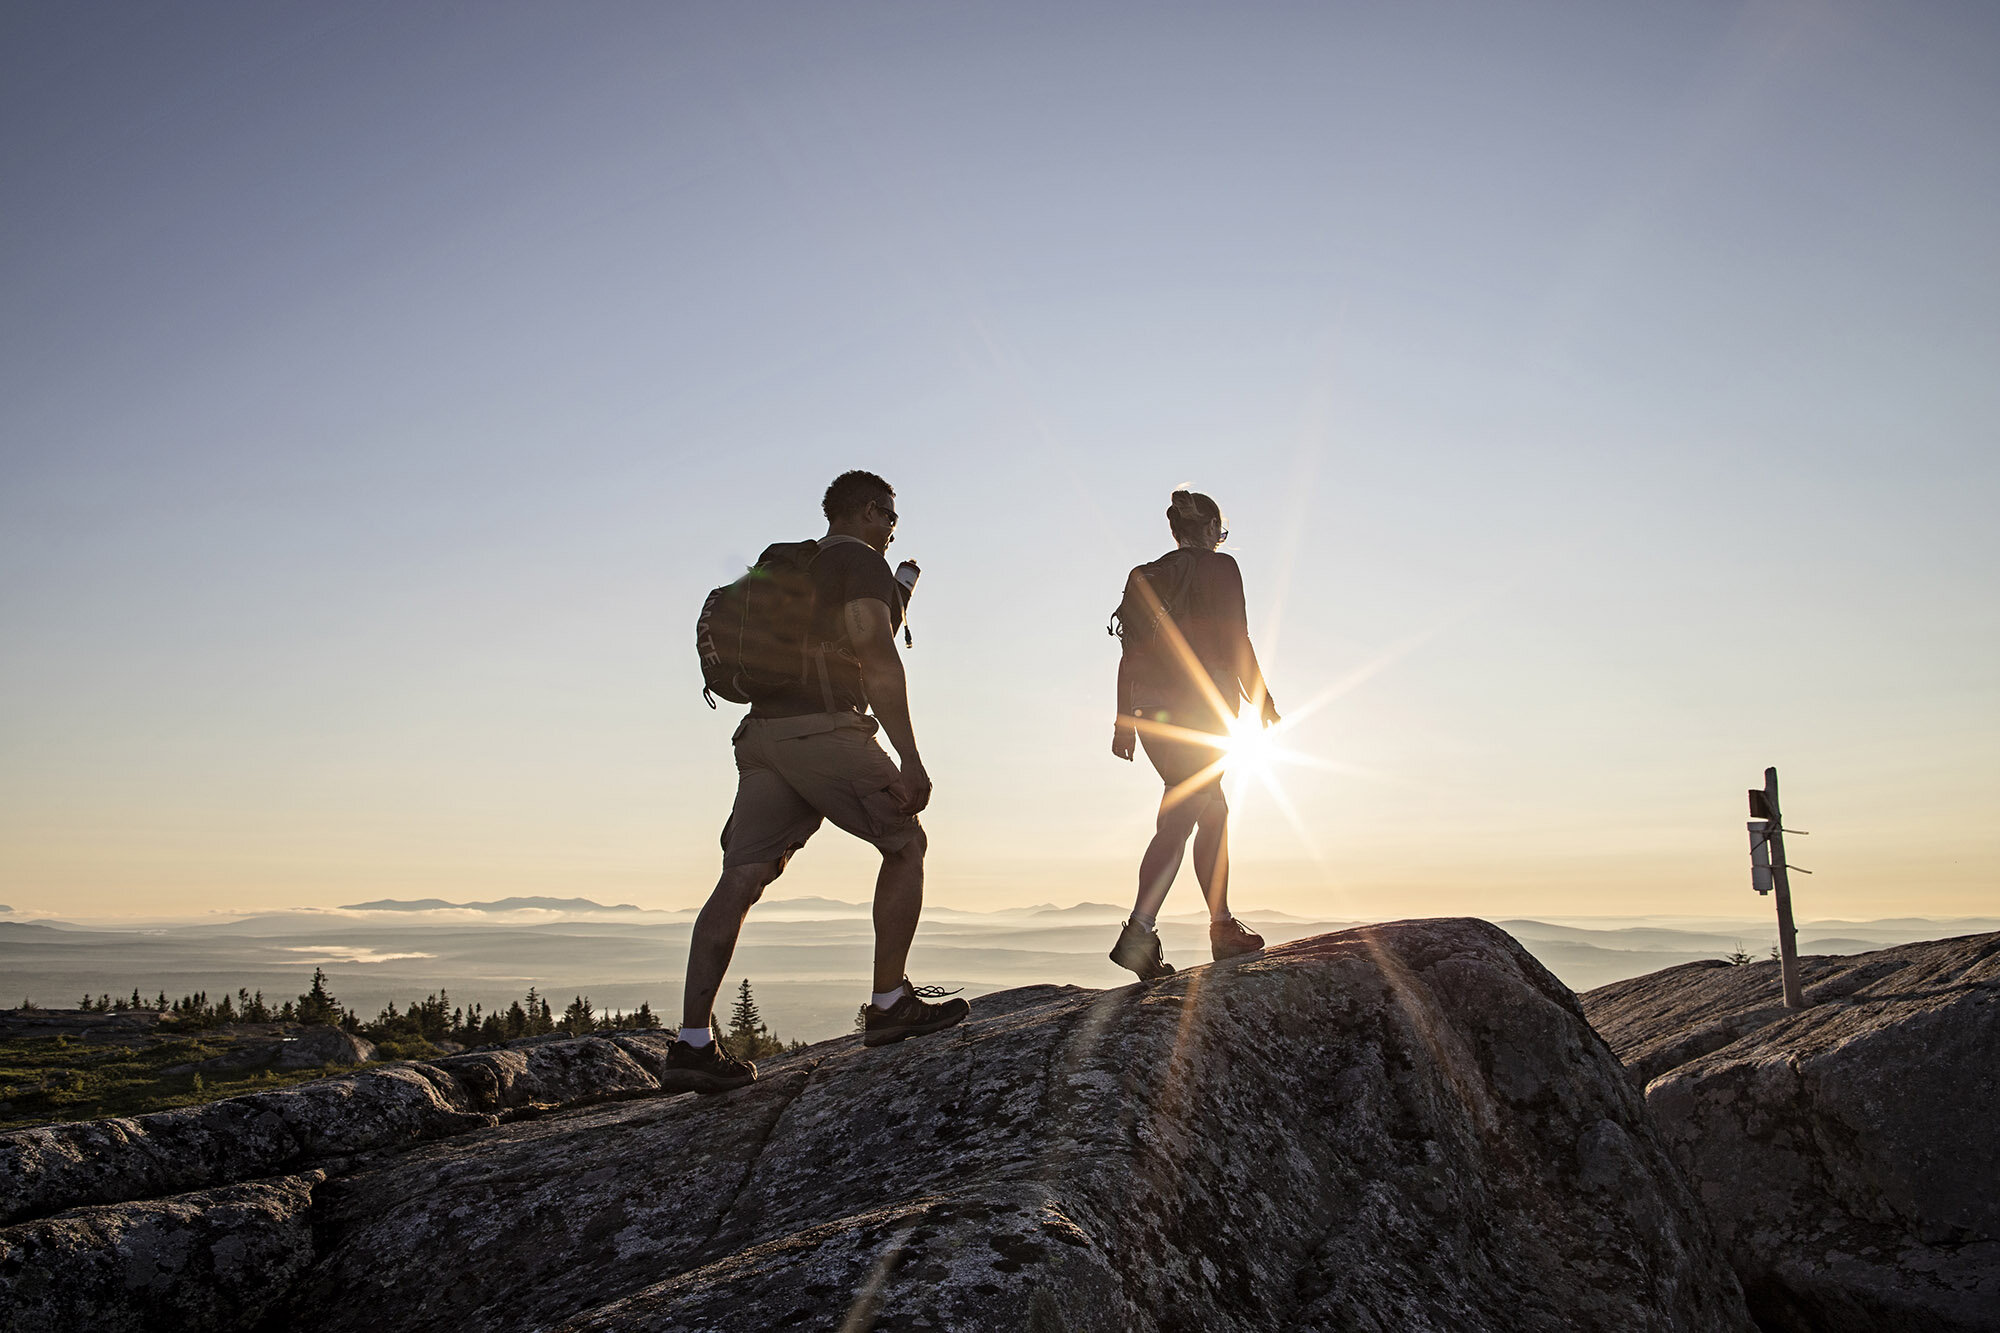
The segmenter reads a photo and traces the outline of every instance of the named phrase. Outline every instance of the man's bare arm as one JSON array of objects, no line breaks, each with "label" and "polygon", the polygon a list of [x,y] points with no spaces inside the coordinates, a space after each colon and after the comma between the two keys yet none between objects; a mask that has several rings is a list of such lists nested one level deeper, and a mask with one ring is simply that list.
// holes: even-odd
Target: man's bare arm
[{"label": "man's bare arm", "polygon": [[906,675],[894,641],[893,622],[888,604],[872,597],[848,601],[844,608],[845,628],[858,657],[869,702],[901,761],[905,813],[915,814],[925,808],[931,796],[931,782],[918,753],[908,704]]}]

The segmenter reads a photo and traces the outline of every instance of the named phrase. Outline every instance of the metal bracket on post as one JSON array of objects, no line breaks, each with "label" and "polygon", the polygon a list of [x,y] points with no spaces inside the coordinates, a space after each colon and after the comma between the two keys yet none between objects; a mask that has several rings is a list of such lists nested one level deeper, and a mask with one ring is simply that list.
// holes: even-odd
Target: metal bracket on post
[{"label": "metal bracket on post", "polygon": [[1764,789],[1749,789],[1753,887],[1758,893],[1774,893],[1776,901],[1779,951],[1785,1008],[1797,1010],[1808,1007],[1799,978],[1795,927],[1789,891],[1788,867],[1785,857],[1777,769],[1766,768]]}]

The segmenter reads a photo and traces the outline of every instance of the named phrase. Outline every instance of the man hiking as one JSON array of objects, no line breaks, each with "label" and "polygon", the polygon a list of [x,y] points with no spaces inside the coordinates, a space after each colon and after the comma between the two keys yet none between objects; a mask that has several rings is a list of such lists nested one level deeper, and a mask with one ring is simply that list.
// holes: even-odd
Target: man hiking
[{"label": "man hiking", "polygon": [[[752,707],[732,736],[739,783],[722,835],[723,871],[693,927],[678,1040],[670,1048],[667,1065],[698,1091],[720,1091],[752,1082],[756,1068],[722,1050],[711,1028],[713,1006],[748,909],[825,820],[877,847],[883,857],[874,895],[875,952],[873,991],[864,1012],[864,1041],[870,1047],[936,1031],[964,1021],[970,1005],[960,998],[933,1004],[938,988],[912,986],[903,971],[921,910],[926,836],[917,819],[933,789],[914,740],[903,667],[893,637],[903,618],[906,590],[883,559],[897,523],[893,488],[873,472],[848,471],[831,482],[823,497],[827,534],[801,552],[773,546],[747,578],[777,581],[780,554],[800,571],[802,642],[798,669],[777,683],[743,687]],[[874,737],[884,729],[902,762],[899,772]],[[706,673],[713,634],[705,608],[701,632]]]}]

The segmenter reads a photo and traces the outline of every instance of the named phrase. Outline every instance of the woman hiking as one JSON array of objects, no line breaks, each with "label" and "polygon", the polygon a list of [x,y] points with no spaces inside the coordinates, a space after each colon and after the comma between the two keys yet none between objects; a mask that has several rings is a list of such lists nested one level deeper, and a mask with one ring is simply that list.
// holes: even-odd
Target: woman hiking
[{"label": "woman hiking", "polygon": [[1156,928],[1157,915],[1179,868],[1190,833],[1194,838],[1195,872],[1209,907],[1212,958],[1218,960],[1259,950],[1265,941],[1233,918],[1228,907],[1228,808],[1221,781],[1231,721],[1246,698],[1267,727],[1279,719],[1248,636],[1242,577],[1234,558],[1216,550],[1228,536],[1218,504],[1204,493],[1175,490],[1167,516],[1177,549],[1130,572],[1116,619],[1123,644],[1117,687],[1118,712],[1111,751],[1130,762],[1139,743],[1165,784],[1155,833],[1141,860],[1135,907],[1109,957],[1146,981],[1171,974]]}]

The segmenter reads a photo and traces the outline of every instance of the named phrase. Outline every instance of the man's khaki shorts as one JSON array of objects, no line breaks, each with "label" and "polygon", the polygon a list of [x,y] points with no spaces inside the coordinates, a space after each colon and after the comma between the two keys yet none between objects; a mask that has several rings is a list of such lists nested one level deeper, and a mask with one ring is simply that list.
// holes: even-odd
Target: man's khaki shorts
[{"label": "man's khaki shorts", "polygon": [[785,860],[805,844],[824,819],[886,852],[898,851],[919,833],[918,820],[900,811],[899,772],[875,738],[878,725],[875,717],[846,711],[779,718],[746,717],[732,737],[739,780],[732,811],[721,835],[725,867]]}]

